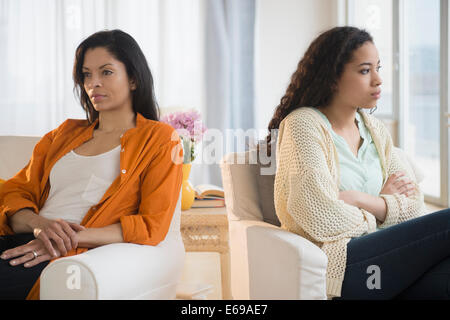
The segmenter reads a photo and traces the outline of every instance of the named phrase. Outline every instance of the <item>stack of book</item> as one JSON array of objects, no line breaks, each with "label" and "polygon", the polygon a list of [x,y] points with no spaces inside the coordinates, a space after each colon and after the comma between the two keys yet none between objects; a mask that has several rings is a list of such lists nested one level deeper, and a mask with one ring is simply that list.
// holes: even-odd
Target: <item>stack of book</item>
[{"label": "stack of book", "polygon": [[203,184],[195,187],[195,199],[192,208],[210,208],[225,207],[224,192],[223,188],[210,184]]}]

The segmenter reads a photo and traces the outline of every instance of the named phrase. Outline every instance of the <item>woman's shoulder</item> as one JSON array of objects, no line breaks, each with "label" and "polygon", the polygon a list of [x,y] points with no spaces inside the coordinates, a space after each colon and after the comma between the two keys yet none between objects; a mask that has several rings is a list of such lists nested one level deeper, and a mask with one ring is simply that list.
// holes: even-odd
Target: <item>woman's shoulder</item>
[{"label": "woman's shoulder", "polygon": [[315,118],[316,112],[313,107],[300,107],[290,112],[290,114],[284,119],[290,119],[290,121],[297,120],[305,119],[310,120],[314,118]]},{"label": "woman's shoulder", "polygon": [[298,128],[305,129],[310,131],[315,129],[320,130],[324,127],[326,128],[326,124],[324,121],[313,107],[301,107],[291,112],[288,116],[286,116],[283,120],[280,125],[280,129],[286,126],[293,128]]},{"label": "woman's shoulder", "polygon": [[73,119],[69,118],[67,119],[61,123],[55,128],[46,134],[47,137],[53,138],[69,133],[72,135],[75,131],[81,131],[90,125],[88,121],[89,120],[77,119]]},{"label": "woman's shoulder", "polygon": [[[168,144],[172,141],[179,141],[179,136],[176,130],[168,124],[162,122],[141,117],[138,127],[139,129],[136,133],[140,136],[140,140],[144,140],[146,141],[151,140],[152,144],[154,143],[158,145]],[[70,135],[77,134],[78,131],[81,132],[91,125],[88,120],[78,119],[67,119],[56,128],[49,133],[53,138],[70,133]]]},{"label": "woman's shoulder", "polygon": [[166,123],[154,120],[144,119],[141,130],[140,130],[142,135],[147,136],[156,143],[161,145],[164,144],[169,143],[172,141],[179,142],[179,136],[176,130],[170,125]]}]

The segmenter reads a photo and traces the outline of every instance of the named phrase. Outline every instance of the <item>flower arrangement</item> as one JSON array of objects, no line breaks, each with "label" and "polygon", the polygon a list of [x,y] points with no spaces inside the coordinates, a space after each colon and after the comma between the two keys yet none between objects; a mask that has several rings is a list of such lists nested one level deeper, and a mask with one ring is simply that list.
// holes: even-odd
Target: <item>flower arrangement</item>
[{"label": "flower arrangement", "polygon": [[196,156],[195,151],[195,145],[199,143],[202,140],[204,132],[208,129],[206,127],[202,122],[200,113],[194,110],[190,111],[182,112],[175,112],[165,115],[161,117],[161,121],[170,125],[177,131],[182,140],[184,157],[182,162],[186,164],[194,161]]}]

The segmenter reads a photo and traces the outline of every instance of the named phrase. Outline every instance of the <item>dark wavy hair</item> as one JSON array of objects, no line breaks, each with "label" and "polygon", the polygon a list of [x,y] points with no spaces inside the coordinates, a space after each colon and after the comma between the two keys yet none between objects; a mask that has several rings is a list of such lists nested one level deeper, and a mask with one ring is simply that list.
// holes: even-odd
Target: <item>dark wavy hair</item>
[{"label": "dark wavy hair", "polygon": [[346,26],[344,27],[336,27],[322,33],[312,42],[303,57],[298,64],[297,69],[291,77],[291,81],[287,89],[285,94],[281,99],[280,103],[276,108],[273,117],[269,123],[268,127],[269,133],[266,138],[267,148],[267,153],[271,155],[271,130],[278,129],[282,120],[286,117],[293,111],[301,107],[309,107],[328,106],[336,90],[338,81],[342,74],[345,65],[350,62],[353,56],[353,52],[367,42],[374,42],[372,37],[367,31],[352,27]]},{"label": "dark wavy hair", "polygon": [[105,48],[108,52],[125,65],[129,79],[133,79],[136,83],[136,89],[132,91],[132,106],[135,113],[139,112],[143,116],[148,119],[158,121],[160,116],[160,112],[156,100],[152,75],[146,59],[136,40],[128,34],[119,29],[100,31],[93,34],[83,41],[76,49],[75,60],[73,69],[74,91],[79,98],[81,104],[86,113],[87,119],[92,124],[98,117],[99,112],[95,110],[84,88],[84,77],[82,69],[86,51],[90,49],[101,47]]}]

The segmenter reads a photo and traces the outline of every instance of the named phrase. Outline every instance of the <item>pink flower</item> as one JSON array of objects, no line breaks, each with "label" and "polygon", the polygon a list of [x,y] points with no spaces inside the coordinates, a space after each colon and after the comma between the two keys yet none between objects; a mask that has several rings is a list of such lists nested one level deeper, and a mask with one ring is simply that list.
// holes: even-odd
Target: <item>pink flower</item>
[{"label": "pink flower", "polygon": [[179,134],[186,138],[191,139],[195,144],[201,141],[204,133],[208,129],[204,125],[201,119],[201,114],[195,110],[191,111],[181,112],[174,112],[170,114],[165,115],[161,117],[161,121],[169,124],[176,129]]},{"label": "pink flower", "polygon": [[183,163],[191,163],[195,158],[195,145],[202,140],[203,136],[207,129],[203,123],[201,119],[201,114],[194,110],[193,111],[181,112],[175,112],[162,116],[160,121],[168,124],[172,126],[177,131],[183,141],[184,157]]}]

